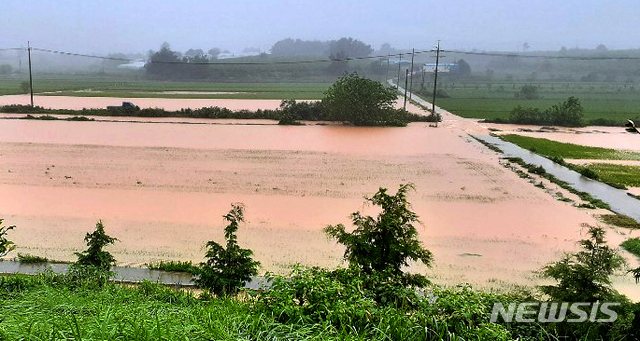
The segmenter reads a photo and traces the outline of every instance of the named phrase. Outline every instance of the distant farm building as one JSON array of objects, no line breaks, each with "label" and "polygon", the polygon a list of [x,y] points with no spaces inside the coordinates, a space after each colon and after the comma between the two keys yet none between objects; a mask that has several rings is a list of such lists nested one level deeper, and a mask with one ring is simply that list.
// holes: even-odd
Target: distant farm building
[{"label": "distant farm building", "polygon": [[[458,69],[458,64],[456,63],[439,63],[437,67],[438,67],[438,72],[454,72]],[[426,72],[430,73],[434,73],[436,69],[436,64],[434,63],[426,63],[424,64],[423,65],[423,70]]]}]

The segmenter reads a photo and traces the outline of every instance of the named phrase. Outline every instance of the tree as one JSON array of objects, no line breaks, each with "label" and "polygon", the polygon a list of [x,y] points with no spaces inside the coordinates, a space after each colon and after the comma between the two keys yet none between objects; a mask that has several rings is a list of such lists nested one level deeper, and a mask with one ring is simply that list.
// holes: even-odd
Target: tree
[{"label": "tree", "polygon": [[343,37],[336,41],[330,42],[329,49],[329,55],[332,60],[340,60],[348,58],[355,58],[366,57],[370,55],[373,51],[370,45],[368,45],[356,39]]},{"label": "tree", "polygon": [[159,51],[150,53],[149,62],[145,66],[146,72],[151,76],[166,79],[170,78],[176,75],[177,71],[176,67],[179,66],[180,59],[177,52],[170,49],[170,45],[165,42],[162,45]]},{"label": "tree", "polygon": [[208,55],[209,55],[211,59],[217,59],[218,55],[221,53],[221,49],[216,47],[217,48],[213,48],[208,51]]},{"label": "tree", "polygon": [[7,232],[15,228],[16,227],[12,225],[10,226],[3,226],[3,219],[0,219],[0,257],[3,257],[16,248],[15,244],[11,241],[6,238]]},{"label": "tree", "polygon": [[457,76],[470,76],[471,74],[471,68],[469,64],[463,59],[459,59],[456,63],[456,65],[452,71],[452,75],[453,74]]},{"label": "tree", "polygon": [[185,52],[185,56],[190,57],[204,56],[204,51],[201,49],[190,49]]},{"label": "tree", "polygon": [[529,100],[532,100],[540,98],[539,92],[539,88],[537,86],[531,85],[525,85],[521,87],[519,92],[517,93],[517,97]]},{"label": "tree", "polygon": [[608,246],[604,237],[606,232],[600,227],[589,226],[589,238],[581,240],[579,244],[583,250],[565,255],[562,260],[545,266],[542,271],[543,277],[553,279],[557,281],[556,285],[539,286],[540,291],[550,296],[552,300],[560,302],[587,302],[606,301],[618,295],[611,286],[610,276],[616,271],[621,269],[624,265],[624,258]]},{"label": "tree", "polygon": [[381,82],[365,78],[359,77],[357,73],[353,73],[344,76],[337,80],[326,92],[322,102],[328,119],[334,121],[342,121],[349,122],[358,126],[405,126],[408,122],[406,111],[395,109],[394,104],[397,98],[397,94],[395,89],[391,87],[385,87]]},{"label": "tree", "polygon": [[105,233],[104,226],[101,220],[97,222],[95,230],[93,233],[87,233],[84,239],[89,248],[81,253],[76,252],[75,254],[78,258],[76,263],[77,265],[94,267],[101,270],[110,271],[111,268],[116,262],[115,258],[108,251],[104,251],[103,248],[108,245],[113,244],[118,240],[110,236]]},{"label": "tree", "polygon": [[418,275],[407,275],[403,273],[402,267],[407,266],[409,261],[419,261],[430,267],[433,257],[431,252],[423,247],[417,236],[417,231],[413,223],[419,222],[417,214],[411,210],[406,195],[409,190],[415,187],[411,184],[402,184],[395,195],[388,194],[386,188],[379,188],[378,192],[372,197],[365,197],[366,201],[374,205],[381,207],[382,211],[376,218],[369,216],[364,216],[359,212],[351,213],[351,219],[356,230],[347,233],[345,226],[341,224],[327,226],[323,231],[329,236],[334,238],[346,247],[344,259],[348,261],[350,267],[358,269],[366,275],[373,276],[383,274],[393,278],[400,278],[407,284],[417,284],[427,282],[425,277]]},{"label": "tree", "polygon": [[206,245],[208,249],[206,253],[207,262],[201,263],[194,282],[201,288],[206,289],[219,296],[225,296],[237,293],[242,286],[251,279],[251,276],[257,275],[260,263],[252,259],[253,254],[252,250],[240,248],[237,243],[236,233],[239,227],[239,223],[244,221],[244,206],[241,204],[232,204],[232,209],[223,218],[230,223],[225,228],[226,249],[215,241],[208,241]]},{"label": "tree", "polygon": [[7,64],[1,64],[0,67],[0,74],[5,75],[9,75],[11,74],[13,69],[11,65]]},{"label": "tree", "polygon": [[29,82],[27,81],[23,81],[20,83],[20,87],[23,94],[28,94],[30,91],[30,87],[31,87]]}]

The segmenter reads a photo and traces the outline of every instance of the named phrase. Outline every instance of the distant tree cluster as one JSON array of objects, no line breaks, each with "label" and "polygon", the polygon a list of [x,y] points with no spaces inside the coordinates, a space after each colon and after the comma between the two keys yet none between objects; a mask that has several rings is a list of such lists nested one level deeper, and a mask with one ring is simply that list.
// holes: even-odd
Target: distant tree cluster
[{"label": "distant tree cluster", "polygon": [[319,56],[326,55],[329,48],[329,41],[322,41],[314,40],[310,41],[298,39],[287,38],[279,41],[274,44],[270,50],[272,55],[277,56],[287,56],[291,57],[296,56]]},{"label": "distant tree cluster", "polygon": [[164,79],[205,79],[210,77],[210,69],[206,63],[216,59],[221,52],[219,48],[210,49],[206,55],[202,49],[189,49],[183,55],[176,51],[171,50],[170,45],[164,42],[158,52],[150,51],[149,60],[145,66],[146,72],[151,78]]},{"label": "distant tree cluster", "polygon": [[348,58],[368,57],[374,50],[368,45],[359,40],[352,38],[343,37],[337,40],[325,41],[320,41],[316,40],[310,41],[289,38],[276,42],[271,49],[271,54],[275,56],[325,56],[335,60],[340,60]]}]

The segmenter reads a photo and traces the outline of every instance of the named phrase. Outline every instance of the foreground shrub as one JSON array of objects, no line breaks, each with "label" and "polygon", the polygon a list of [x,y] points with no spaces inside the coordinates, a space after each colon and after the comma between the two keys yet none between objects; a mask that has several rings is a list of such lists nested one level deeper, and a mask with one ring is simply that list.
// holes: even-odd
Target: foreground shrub
[{"label": "foreground shrub", "polygon": [[104,228],[102,221],[98,221],[94,233],[87,233],[84,239],[89,248],[81,253],[76,252],[75,255],[79,258],[75,264],[82,266],[94,267],[106,271],[110,271],[111,267],[117,263],[115,259],[108,251],[104,251],[103,248],[108,245],[113,244],[118,240],[106,234]]},{"label": "foreground shrub", "polygon": [[219,296],[226,296],[236,294],[253,276],[257,275],[260,263],[252,259],[253,252],[251,250],[240,248],[237,242],[236,233],[239,227],[239,223],[244,221],[244,206],[241,204],[232,204],[232,209],[223,218],[229,222],[225,229],[226,248],[214,241],[207,242],[206,262],[200,264],[200,268],[197,272],[195,282],[198,287],[203,288]]},{"label": "foreground shrub", "polygon": [[3,219],[0,219],[0,257],[6,256],[7,254],[16,248],[16,247],[13,242],[12,242],[6,238],[7,232],[15,228],[15,226],[3,226]]},{"label": "foreground shrub", "polygon": [[327,226],[324,230],[327,235],[335,238],[338,242],[346,247],[344,259],[348,261],[350,267],[357,269],[367,276],[373,276],[381,281],[398,281],[403,285],[410,285],[423,286],[428,282],[425,276],[413,274],[404,274],[402,268],[409,265],[409,261],[419,261],[428,266],[430,265],[433,258],[432,253],[423,247],[417,236],[417,231],[413,223],[419,222],[417,214],[411,210],[406,194],[414,185],[406,184],[400,187],[395,195],[388,194],[386,188],[381,188],[374,196],[369,198],[365,197],[366,201],[381,208],[382,212],[375,218],[368,216],[364,216],[359,212],[352,213],[351,217],[355,230],[347,232],[345,226],[341,224]]},{"label": "foreground shrub", "polygon": [[376,289],[368,281],[379,281],[365,276],[357,269],[338,269],[331,271],[318,268],[303,268],[297,267],[287,276],[270,277],[272,286],[260,295],[255,305],[257,313],[275,318],[280,323],[296,326],[313,325],[328,325],[339,331],[347,331],[366,339],[411,340],[511,340],[511,334],[504,326],[489,323],[493,302],[510,298],[475,292],[471,288],[455,289],[443,289],[436,287],[420,290],[402,286],[393,286],[397,297],[404,297],[412,305],[400,305],[378,302]]}]

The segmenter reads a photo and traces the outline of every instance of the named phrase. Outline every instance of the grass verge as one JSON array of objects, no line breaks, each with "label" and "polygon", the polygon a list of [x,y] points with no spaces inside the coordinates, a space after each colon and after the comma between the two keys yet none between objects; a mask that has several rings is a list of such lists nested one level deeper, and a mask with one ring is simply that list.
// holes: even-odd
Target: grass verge
[{"label": "grass verge", "polygon": [[636,237],[634,238],[630,238],[624,241],[621,245],[625,250],[633,254],[638,257],[640,257],[640,238]]},{"label": "grass verge", "polygon": [[620,214],[605,214],[598,216],[602,221],[607,224],[620,227],[634,229],[640,229],[640,224],[632,218],[628,216]]},{"label": "grass verge", "polygon": [[48,258],[44,257],[27,254],[23,254],[19,253],[18,252],[17,259],[20,263],[31,264],[38,264],[47,263],[49,262]]},{"label": "grass verge", "polygon": [[156,270],[172,272],[181,272],[193,274],[197,273],[198,267],[190,261],[182,261],[184,262],[176,261],[159,261],[161,262],[147,264],[147,267],[151,270]]}]

